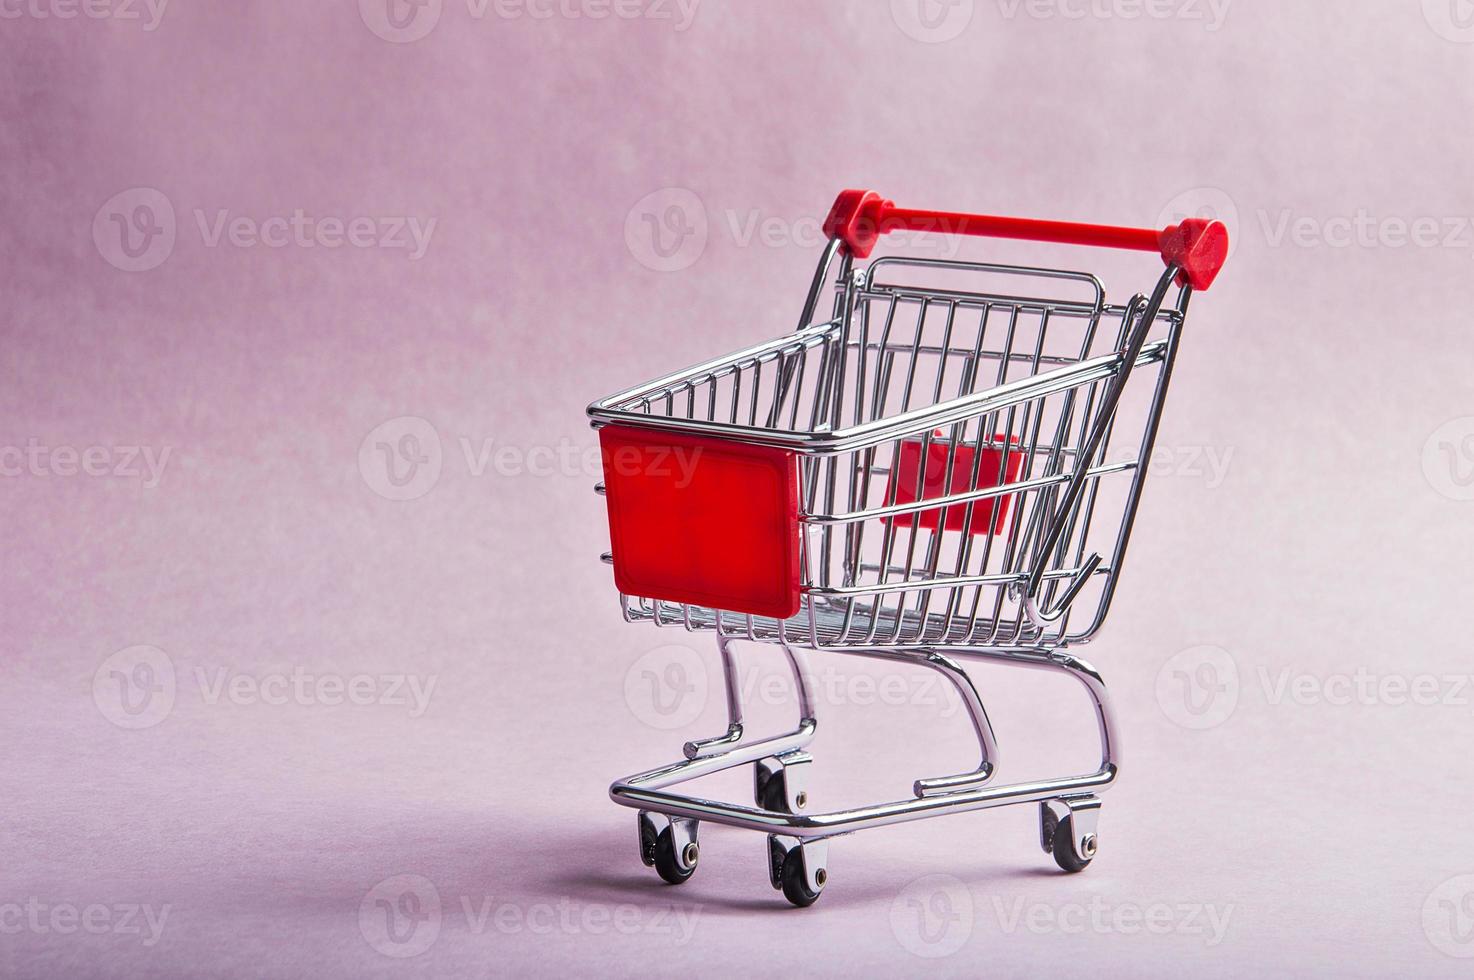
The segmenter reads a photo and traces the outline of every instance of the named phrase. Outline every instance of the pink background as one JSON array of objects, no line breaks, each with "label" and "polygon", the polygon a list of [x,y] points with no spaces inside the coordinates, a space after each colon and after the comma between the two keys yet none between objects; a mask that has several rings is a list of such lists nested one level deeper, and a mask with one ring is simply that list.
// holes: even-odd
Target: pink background
[{"label": "pink background", "polygon": [[[170,3],[159,21],[51,17],[66,1],[28,0],[0,22],[2,445],[95,448],[111,472],[132,445],[170,453],[160,479],[76,473],[61,457],[3,478],[0,974],[22,976],[674,975],[710,970],[793,975],[1041,975],[1079,967],[1104,975],[1467,975],[1474,915],[1469,752],[1474,696],[1448,677],[1469,672],[1471,512],[1457,467],[1474,465],[1472,380],[1474,49],[1442,3],[1235,0],[1219,24],[1203,2],[1132,19],[1133,0],[1031,4],[963,0],[935,30],[918,29],[913,3],[700,3],[692,21],[571,17],[603,8],[572,0],[548,19],[445,0],[427,37],[397,44],[371,1]],[[676,730],[654,727],[641,666],[696,655],[716,683],[710,640],[621,623],[606,567],[603,511],[580,464],[520,473],[517,461],[594,446],[582,408],[608,391],[790,328],[817,253],[813,225],[844,186],[871,186],[904,204],[1151,226],[1209,206],[1234,227],[1237,249],[1218,286],[1196,302],[1123,588],[1101,640],[1088,650],[1118,698],[1126,766],[1102,813],[1102,853],[1087,873],[1064,879],[1037,848],[1033,808],[1007,809],[861,834],[832,844],[829,888],[815,909],[795,914],[766,884],[759,836],[708,827],[700,873],[677,891],[638,863],[633,816],[604,797],[611,778],[676,758],[680,742],[723,727],[715,686]],[[823,696],[812,797],[822,806],[904,796],[911,779],[969,764],[965,727],[912,685],[899,703],[871,704],[883,668],[816,657],[835,690]],[[1090,766],[1092,725],[1068,684],[979,670],[1004,752],[1002,779]],[[219,212],[260,222],[299,210],[312,217],[436,220],[422,258],[397,248],[209,243]],[[436,678],[427,709],[210,696],[199,680],[298,673],[347,682],[357,675]],[[390,500],[359,447],[381,424],[422,417],[441,441],[439,479],[415,500]],[[417,956],[372,941],[359,907],[380,881],[422,875],[440,898],[439,932]],[[162,650],[178,691],[151,728],[121,728],[105,660],[139,644]],[[1224,650],[1240,682],[1232,713],[1199,730],[1172,700],[1173,658],[1206,645]],[[1324,686],[1360,670],[1377,679],[1436,677],[1439,703],[1335,704],[1274,693],[1282,676]],[[174,243],[154,269],[129,271],[110,217],[163,197],[172,206]],[[1150,283],[1153,259],[986,244],[973,253],[1101,270],[1118,295]],[[675,201],[696,234],[662,264],[641,229]],[[99,934],[5,911],[29,904],[99,911]],[[956,914],[922,935],[909,898],[942,893]],[[123,928],[129,904],[169,910],[156,943]],[[1397,224],[1433,217],[1443,231],[1420,244],[1398,243]],[[1197,931],[1183,906],[1228,917],[1220,943]],[[1361,213],[1383,233],[1346,244],[1337,221]],[[477,476],[461,447],[509,448]],[[1157,905],[1169,909],[1163,936],[1130,925]],[[789,709],[771,696],[755,715],[776,727]],[[767,236],[745,234],[751,216],[776,220]],[[743,772],[712,790],[745,795]]]}]

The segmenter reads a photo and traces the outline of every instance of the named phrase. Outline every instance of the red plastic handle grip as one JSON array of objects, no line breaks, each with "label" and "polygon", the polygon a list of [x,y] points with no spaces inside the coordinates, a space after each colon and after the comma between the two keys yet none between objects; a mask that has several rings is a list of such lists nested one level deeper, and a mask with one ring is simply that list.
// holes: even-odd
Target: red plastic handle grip
[{"label": "red plastic handle grip", "polygon": [[857,258],[869,257],[880,235],[899,230],[992,237],[1158,252],[1166,264],[1180,268],[1178,282],[1204,291],[1209,288],[1226,260],[1229,246],[1228,231],[1222,223],[1193,217],[1159,230],[899,208],[875,192],[863,190],[842,190],[823,225],[826,236],[840,239],[848,251]]}]

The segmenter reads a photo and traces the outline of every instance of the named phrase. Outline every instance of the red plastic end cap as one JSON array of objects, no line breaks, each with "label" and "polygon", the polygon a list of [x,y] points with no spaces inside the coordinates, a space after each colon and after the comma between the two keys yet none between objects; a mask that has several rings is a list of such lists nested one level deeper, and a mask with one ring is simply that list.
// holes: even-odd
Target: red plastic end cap
[{"label": "red plastic end cap", "polygon": [[1160,233],[1159,240],[1164,261],[1170,265],[1178,265],[1182,271],[1178,278],[1179,284],[1189,285],[1198,290],[1208,290],[1227,259],[1229,248],[1229,236],[1226,228],[1221,222],[1198,218],[1189,218],[1177,225],[1169,226]]},{"label": "red plastic end cap", "polygon": [[857,258],[866,258],[871,254],[881,232],[880,224],[885,209],[892,206],[892,202],[884,200],[876,192],[856,189],[848,189],[840,192],[823,225],[823,231],[827,237],[841,239],[851,254]]}]

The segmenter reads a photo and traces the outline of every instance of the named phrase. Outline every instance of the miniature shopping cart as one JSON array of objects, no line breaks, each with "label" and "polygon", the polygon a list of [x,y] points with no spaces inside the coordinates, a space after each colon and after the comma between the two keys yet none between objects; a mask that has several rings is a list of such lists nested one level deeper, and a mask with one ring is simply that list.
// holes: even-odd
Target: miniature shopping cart
[{"label": "miniature shopping cart", "polygon": [[[1160,231],[903,209],[869,191],[841,192],[825,223],[827,241],[795,332],[612,395],[588,408],[602,445],[613,571],[625,620],[715,634],[726,682],[729,723],[724,735],[684,745],[684,760],[617,781],[609,790],[615,802],[637,809],[641,858],[671,884],[688,880],[698,862],[697,826],[703,821],[765,832],[771,883],[796,906],[812,905],[826,884],[827,839],[864,828],[1024,802],[1040,804],[1041,845],[1066,872],[1082,871],[1096,855],[1099,795],[1117,779],[1117,741],[1103,680],[1070,650],[1100,630],[1119,579],[1191,294],[1209,287],[1227,256],[1228,232],[1217,222],[1192,217]],[[812,812],[805,782],[817,722],[805,650],[832,651],[930,668],[955,686],[977,736],[981,760],[971,772],[916,781],[908,798],[836,812]],[[960,659],[974,658],[1066,673],[1090,694],[1101,738],[1102,764],[1090,774],[994,786],[998,754],[993,728]],[[1167,266],[1150,291],[1113,304],[1093,274],[955,260],[926,253],[954,234],[1158,252]],[[746,740],[732,645],[740,640],[777,644],[792,670],[800,719],[794,731]],[[671,792],[673,785],[750,762],[755,768],[755,806],[735,805]],[[905,238],[905,254],[866,261],[883,235]]]}]

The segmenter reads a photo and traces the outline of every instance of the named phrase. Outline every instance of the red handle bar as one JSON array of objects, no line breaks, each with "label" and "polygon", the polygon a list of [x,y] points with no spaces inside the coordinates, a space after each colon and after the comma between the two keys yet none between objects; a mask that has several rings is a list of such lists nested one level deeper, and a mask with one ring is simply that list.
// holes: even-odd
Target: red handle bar
[{"label": "red handle bar", "polygon": [[1209,288],[1226,260],[1229,244],[1227,229],[1221,222],[1192,217],[1159,231],[1146,229],[899,208],[875,192],[863,190],[842,190],[822,227],[827,236],[840,239],[848,251],[857,258],[867,258],[882,234],[900,230],[1018,239],[1155,252],[1159,253],[1166,264],[1180,268],[1178,283],[1202,290]]}]

